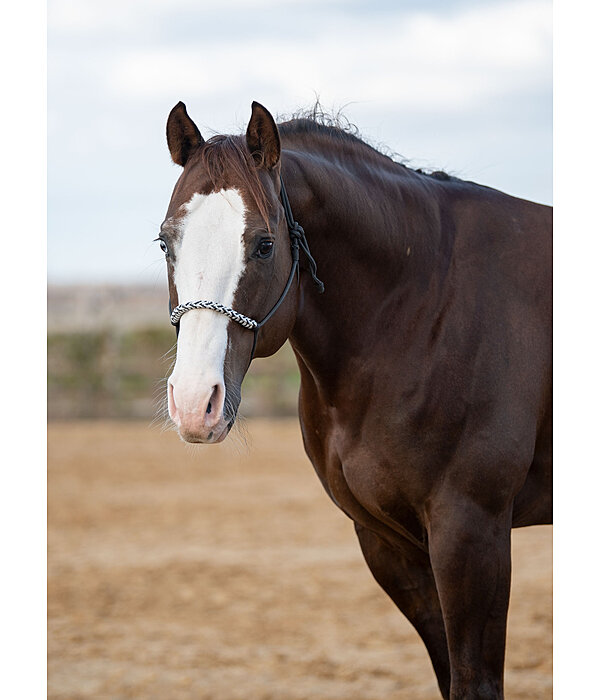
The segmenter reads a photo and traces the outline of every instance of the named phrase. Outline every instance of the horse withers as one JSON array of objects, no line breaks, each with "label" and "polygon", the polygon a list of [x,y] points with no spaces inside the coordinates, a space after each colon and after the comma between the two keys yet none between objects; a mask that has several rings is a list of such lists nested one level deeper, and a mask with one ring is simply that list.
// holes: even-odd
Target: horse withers
[{"label": "horse withers", "polygon": [[364,556],[376,580],[415,627],[427,647],[443,698],[501,698],[511,570],[510,528],[552,522],[551,209],[440,173],[425,174],[399,164],[341,128],[307,116],[277,124],[267,109],[254,102],[246,135],[203,138],[180,101],[169,114],[166,137],[173,161],[183,167],[158,237],[167,262],[172,322],[178,329],[177,359],[167,389],[169,413],[184,441],[210,443],[224,440],[236,419],[242,380],[253,357],[271,356],[289,338],[302,375],[298,411],[306,451],[331,499],[353,520]]}]

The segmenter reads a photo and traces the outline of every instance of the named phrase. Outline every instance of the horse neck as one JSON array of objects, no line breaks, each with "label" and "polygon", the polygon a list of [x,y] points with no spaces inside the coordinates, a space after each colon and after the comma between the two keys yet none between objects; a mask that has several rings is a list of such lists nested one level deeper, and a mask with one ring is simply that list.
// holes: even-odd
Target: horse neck
[{"label": "horse neck", "polygon": [[442,254],[447,243],[442,238],[438,184],[370,150],[354,157],[346,152],[343,157],[316,152],[294,150],[284,151],[283,174],[295,217],[305,229],[310,248],[318,266],[318,274],[325,284],[325,294],[319,295],[307,270],[301,274],[297,319],[289,340],[298,357],[314,377],[329,377],[347,369],[348,361],[368,357],[373,341],[379,341],[387,309],[396,322],[410,324],[422,311],[425,298],[431,298],[431,292],[448,256]]}]

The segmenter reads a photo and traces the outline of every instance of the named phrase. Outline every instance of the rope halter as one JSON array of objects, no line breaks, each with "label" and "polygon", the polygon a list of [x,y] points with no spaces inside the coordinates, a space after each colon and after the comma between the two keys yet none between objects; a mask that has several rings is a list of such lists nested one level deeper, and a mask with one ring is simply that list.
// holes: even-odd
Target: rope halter
[{"label": "rope halter", "polygon": [[180,304],[171,311],[170,318],[171,324],[175,326],[178,333],[180,319],[187,312],[194,309],[209,309],[225,315],[245,328],[255,332],[254,347],[256,343],[256,338],[258,331],[271,317],[283,302],[290,288],[299,263],[299,250],[302,249],[308,261],[311,275],[321,294],[324,290],[324,286],[317,276],[317,268],[316,263],[310,252],[303,228],[294,220],[286,190],[282,179],[280,177],[281,187],[281,197],[289,233],[292,259],[292,265],[289,276],[281,296],[272,308],[260,322],[246,316],[225,305],[212,301],[204,300],[187,302]]}]

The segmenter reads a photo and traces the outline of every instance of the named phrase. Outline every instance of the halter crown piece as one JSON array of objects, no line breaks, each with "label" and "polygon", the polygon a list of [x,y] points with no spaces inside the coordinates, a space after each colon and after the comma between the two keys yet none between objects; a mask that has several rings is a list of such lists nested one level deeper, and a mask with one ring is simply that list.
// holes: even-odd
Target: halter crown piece
[{"label": "halter crown piece", "polygon": [[281,197],[289,233],[292,261],[292,265],[288,279],[281,295],[276,303],[261,321],[257,321],[217,302],[204,300],[181,303],[171,311],[170,318],[171,323],[179,332],[179,322],[182,316],[187,312],[194,309],[209,309],[225,315],[245,328],[253,330],[255,335],[253,351],[256,344],[257,331],[269,320],[283,302],[290,288],[299,263],[299,252],[301,248],[308,260],[311,275],[320,293],[324,292],[324,286],[317,276],[317,268],[316,263],[310,252],[304,231],[300,224],[294,220],[286,190],[283,181],[280,176],[281,190]]}]

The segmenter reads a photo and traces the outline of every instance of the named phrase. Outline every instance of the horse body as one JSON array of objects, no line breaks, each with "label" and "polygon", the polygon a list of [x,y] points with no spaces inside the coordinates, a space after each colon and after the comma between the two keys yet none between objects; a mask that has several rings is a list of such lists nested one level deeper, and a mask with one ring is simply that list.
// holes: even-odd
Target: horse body
[{"label": "horse body", "polygon": [[[255,103],[246,138],[250,154],[259,152],[257,175],[270,203],[273,229],[278,227],[276,174],[281,170],[294,213],[303,226],[327,291],[316,295],[310,276],[302,272],[298,284],[259,337],[256,355],[271,355],[288,336],[301,368],[300,419],[305,449],[330,497],[354,522],[364,556],[377,581],[416,628],[427,647],[444,698],[501,698],[510,578],[510,527],[551,522],[551,209],[441,174],[423,175],[398,164],[348,134],[301,119],[276,126],[267,111]],[[264,290],[257,292],[255,282],[263,267],[245,269],[232,305],[244,312],[259,302],[267,309],[285,277],[285,258],[280,258]],[[225,365],[231,377],[243,377],[251,354],[248,333],[230,323]],[[191,194],[215,185],[199,184],[185,158],[185,171],[169,209],[171,220]],[[180,109],[170,131],[170,151],[182,119],[189,134],[194,134]],[[246,213],[246,232],[259,226],[256,210]],[[170,273],[171,303],[178,301]]]},{"label": "horse body", "polygon": [[[300,415],[306,450],[333,499],[358,522],[363,509],[390,526],[408,528],[413,538],[425,545],[428,504],[435,489],[456,470],[464,480],[466,464],[473,464],[472,494],[476,499],[499,498],[508,490],[513,501],[534,466],[536,480],[550,478],[550,466],[540,455],[547,452],[547,443],[537,444],[539,437],[548,439],[551,392],[551,352],[550,209],[473,184],[424,176],[396,165],[357,140],[351,156],[322,165],[329,142],[316,132],[311,151],[306,134],[301,134],[301,156],[281,124],[283,175],[298,217],[310,233],[310,243],[327,291],[322,298],[312,292],[309,279],[301,283],[302,308],[290,337],[301,371]],[[550,521],[548,490],[533,490],[534,503],[520,500],[512,518],[521,525]],[[385,174],[377,179],[372,174],[380,162]],[[323,210],[312,206],[315,196],[323,203]],[[478,480],[485,480],[486,489],[477,489]]]}]

